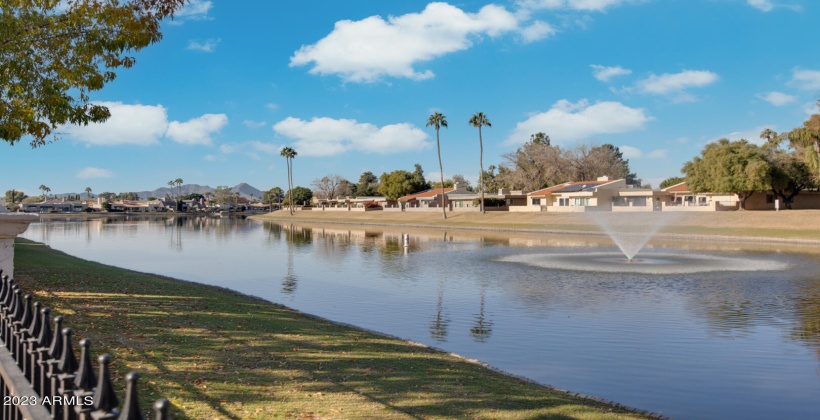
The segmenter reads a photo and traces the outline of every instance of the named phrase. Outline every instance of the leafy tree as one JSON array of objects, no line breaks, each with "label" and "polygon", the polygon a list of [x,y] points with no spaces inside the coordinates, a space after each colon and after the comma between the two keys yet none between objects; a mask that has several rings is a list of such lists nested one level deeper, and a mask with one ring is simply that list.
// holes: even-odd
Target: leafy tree
[{"label": "leafy tree", "polygon": [[470,126],[478,128],[480,149],[480,174],[478,187],[480,191],[481,196],[480,209],[481,213],[485,213],[484,204],[484,200],[485,186],[483,176],[484,176],[483,159],[483,149],[482,126],[492,127],[488,117],[482,112],[478,112],[471,117],[469,121]]},{"label": "leafy tree", "polygon": [[340,182],[338,192],[338,197],[354,197],[358,195],[357,185],[343,178]]},{"label": "leafy tree", "polygon": [[204,194],[198,193],[190,193],[181,197],[181,200],[204,200],[205,198]]},{"label": "leafy tree", "polygon": [[133,67],[136,58],[128,55],[161,40],[160,24],[163,19],[170,17],[184,4],[186,0],[132,0],[128,1],[102,0],[92,1],[12,0],[0,2],[0,88],[0,139],[14,144],[28,135],[32,147],[44,145],[54,129],[63,124],[84,124],[104,122],[110,115],[108,108],[90,102],[90,93],[101,89],[116,78],[115,69]]},{"label": "leafy tree", "polygon": [[660,189],[664,189],[681,183],[685,181],[685,177],[679,177],[675,176],[677,177],[671,177],[666,179],[660,183]]},{"label": "leafy tree", "polygon": [[262,201],[270,204],[272,209],[274,203],[281,203],[283,198],[284,193],[283,193],[282,189],[278,187],[274,187],[267,191],[264,191],[262,197]]},{"label": "leafy tree", "polygon": [[137,193],[133,192],[122,192],[124,193],[120,193],[117,197],[118,199],[123,200],[136,201],[140,199],[139,195]]},{"label": "leafy tree", "polygon": [[292,194],[289,192],[287,195],[293,202],[298,203],[305,205],[309,204],[313,196],[313,193],[310,189],[303,187],[298,186],[292,189]]},{"label": "leafy tree", "polygon": [[419,186],[417,191],[419,191],[430,188],[431,184],[426,180],[424,176],[424,172],[420,164],[416,163],[414,166],[414,170],[413,175],[414,179],[414,183]]},{"label": "leafy tree", "polygon": [[745,210],[745,202],[753,193],[770,190],[772,186],[773,166],[766,158],[763,149],[745,140],[731,141],[725,138],[705,146],[700,157],[696,157],[685,164],[682,170],[688,187],[694,193],[704,192],[735,193],[740,201],[740,208]]},{"label": "leafy tree", "polygon": [[[468,191],[474,191],[474,190],[470,183],[464,176],[465,175],[457,174],[451,178],[445,179],[443,186],[445,188],[450,188],[454,187],[456,183],[463,187]],[[436,182],[431,184],[431,188],[441,188],[443,184]]]},{"label": "leafy tree", "polygon": [[[281,150],[280,155],[286,159],[287,168],[288,176],[288,191],[291,191],[293,189],[292,176],[292,160],[297,156],[297,152],[293,149],[289,147],[286,147]],[[290,207],[289,211],[292,216],[294,214],[293,203],[293,197],[291,194],[287,194],[290,199]]]},{"label": "leafy tree", "polygon": [[[440,145],[439,132],[441,127],[449,127],[445,116],[438,112],[434,112],[428,119],[426,126],[432,126],[436,129],[436,134],[438,158],[440,169],[440,180],[441,184],[444,184],[442,160],[441,161]],[[446,194],[442,193],[442,210],[443,218],[446,219]]]},{"label": "leafy tree", "polygon": [[[820,113],[811,115],[809,119],[805,121],[803,127],[796,128],[787,133],[783,133],[779,138],[788,140],[791,147],[803,152],[803,160],[810,170],[813,171],[815,179],[820,181]],[[820,106],[820,100],[818,100],[818,106]]]},{"label": "leafy tree", "polygon": [[546,146],[550,146],[551,141],[549,136],[542,132],[537,132],[539,133],[532,134],[530,138],[530,142],[532,143],[546,145]]},{"label": "leafy tree", "polygon": [[226,186],[218,186],[213,192],[214,202],[219,205],[230,203],[233,195],[233,192],[231,188]]},{"label": "leafy tree", "polygon": [[802,191],[816,185],[811,172],[807,164],[800,158],[796,152],[788,152],[779,149],[772,151],[769,160],[773,164],[772,180],[772,192],[781,199],[785,209],[791,209],[795,197]]},{"label": "leafy tree", "polygon": [[6,203],[10,204],[21,203],[27,196],[21,191],[12,190],[8,190],[5,194],[5,199]]},{"label": "leafy tree", "polygon": [[430,187],[433,188],[451,188],[454,186],[454,182],[452,178],[447,178],[449,179],[445,179],[443,184],[439,182],[434,182],[430,183]]},{"label": "leafy tree", "polygon": [[99,194],[98,193],[98,197],[102,198],[106,201],[114,201],[117,197],[116,193],[110,192],[104,192]]},{"label": "leafy tree", "polygon": [[379,195],[378,188],[379,190],[379,180],[371,171],[365,171],[360,177],[359,181],[356,185],[356,196],[375,196]]},{"label": "leafy tree", "polygon": [[491,191],[497,191],[501,188],[500,184],[496,180],[497,176],[495,173],[496,168],[494,165],[490,165],[487,171],[482,172],[483,182],[486,190]]},{"label": "leafy tree", "polygon": [[427,183],[420,183],[417,174],[402,170],[397,170],[389,173],[383,173],[380,178],[380,184],[378,192],[383,196],[393,200],[395,200],[403,196],[421,191],[428,188]]}]

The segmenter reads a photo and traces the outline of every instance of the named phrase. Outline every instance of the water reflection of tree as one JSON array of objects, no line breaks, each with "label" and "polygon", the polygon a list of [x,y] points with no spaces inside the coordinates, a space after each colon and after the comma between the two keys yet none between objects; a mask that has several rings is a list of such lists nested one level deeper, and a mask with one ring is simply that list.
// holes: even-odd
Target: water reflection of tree
[{"label": "water reflection of tree", "polygon": [[801,289],[800,297],[794,300],[796,315],[798,323],[792,330],[789,337],[794,340],[809,345],[817,354],[818,359],[820,359],[820,279],[813,281],[808,281]]},{"label": "water reflection of tree", "polygon": [[448,332],[449,320],[444,312],[443,304],[444,286],[443,280],[439,280],[438,291],[436,314],[430,326],[430,334],[433,339],[440,343],[445,342]]},{"label": "water reflection of tree", "polygon": [[470,330],[471,335],[473,336],[475,341],[484,343],[490,337],[493,323],[487,319],[485,312],[485,303],[486,283],[482,280],[480,287],[480,300],[479,313],[475,315],[473,327]]},{"label": "water reflection of tree", "polygon": [[[286,230],[287,234],[287,269],[286,274],[282,282],[282,292],[288,294],[293,294],[296,290],[298,284],[298,280],[294,272],[293,249],[297,243],[294,238],[302,235],[296,235],[294,225],[291,224]],[[303,243],[301,240],[299,243]]]}]

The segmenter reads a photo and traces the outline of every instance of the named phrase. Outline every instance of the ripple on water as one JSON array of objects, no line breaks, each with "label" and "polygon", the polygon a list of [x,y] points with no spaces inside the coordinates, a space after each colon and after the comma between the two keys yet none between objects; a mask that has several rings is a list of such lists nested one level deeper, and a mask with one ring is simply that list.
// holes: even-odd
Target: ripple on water
[{"label": "ripple on water", "polygon": [[531,266],[544,268],[579,271],[618,273],[661,274],[685,274],[722,271],[768,271],[783,270],[789,267],[787,263],[774,260],[715,255],[675,253],[652,253],[633,260],[626,259],[622,254],[611,252],[591,252],[589,253],[548,253],[511,255],[502,257],[496,261],[524,264]]}]

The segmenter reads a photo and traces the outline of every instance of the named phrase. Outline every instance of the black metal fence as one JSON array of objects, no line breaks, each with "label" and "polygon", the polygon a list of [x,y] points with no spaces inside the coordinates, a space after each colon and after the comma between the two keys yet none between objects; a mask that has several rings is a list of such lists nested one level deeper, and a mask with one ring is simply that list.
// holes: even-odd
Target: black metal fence
[{"label": "black metal fence", "polygon": [[[3,344],[0,348],[0,395],[2,402],[0,409],[0,420],[38,420],[53,419],[76,420],[145,420],[138,401],[137,384],[139,376],[135,371],[126,375],[126,394],[122,407],[118,410],[119,400],[114,391],[109,367],[112,356],[105,354],[98,356],[98,374],[94,371],[90,347],[92,342],[87,339],[80,340],[81,356],[77,361],[72,343],[73,330],[62,326],[63,319],[60,315],[51,320],[49,308],[43,308],[39,302],[32,303],[32,296],[24,293],[13,279],[3,276],[0,269],[0,339]],[[168,419],[169,402],[162,398],[153,404],[154,415],[157,420]]]}]

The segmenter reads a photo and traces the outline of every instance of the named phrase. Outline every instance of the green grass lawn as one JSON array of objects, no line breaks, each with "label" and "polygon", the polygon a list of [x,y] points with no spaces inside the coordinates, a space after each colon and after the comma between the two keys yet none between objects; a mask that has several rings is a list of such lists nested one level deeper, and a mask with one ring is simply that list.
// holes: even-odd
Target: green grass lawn
[{"label": "green grass lawn", "polygon": [[173,403],[172,417],[179,419],[257,419],[292,418],[353,419],[369,418],[588,419],[644,418],[642,415],[517,379],[455,356],[411,343],[328,322],[284,307],[224,289],[121,269],[78,259],[33,242],[18,239],[15,249],[15,278],[25,291],[66,318],[65,325],[75,329],[75,344],[83,337],[91,338],[95,355],[105,351],[115,356],[112,368],[122,397],[125,373],[136,369],[142,376],[140,393],[145,412],[152,401],[163,396]]}]

